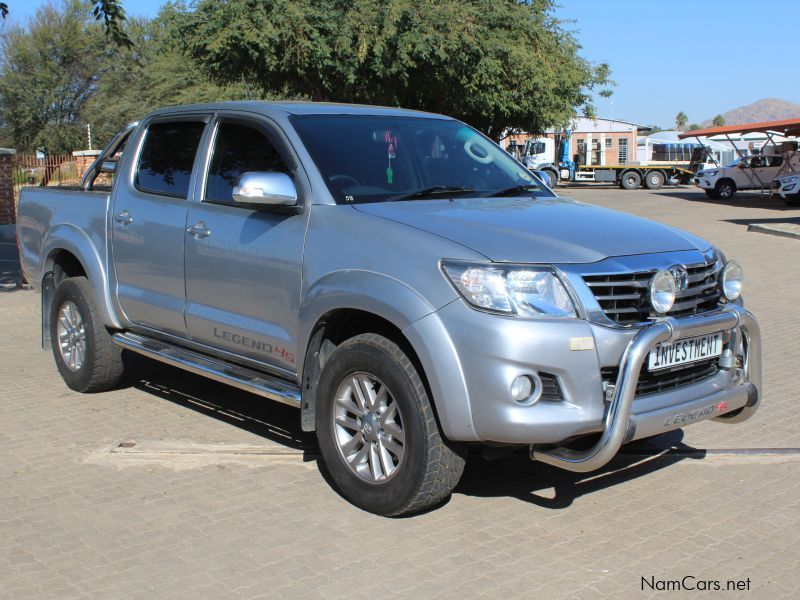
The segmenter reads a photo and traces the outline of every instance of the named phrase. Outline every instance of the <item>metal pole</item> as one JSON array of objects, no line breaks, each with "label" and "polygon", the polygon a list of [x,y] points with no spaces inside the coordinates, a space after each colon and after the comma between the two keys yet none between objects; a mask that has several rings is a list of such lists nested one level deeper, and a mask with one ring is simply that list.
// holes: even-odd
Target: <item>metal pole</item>
[{"label": "metal pole", "polygon": [[93,149],[92,146],[91,125],[88,122],[87,125],[87,129],[88,145],[88,149],[91,150]]}]

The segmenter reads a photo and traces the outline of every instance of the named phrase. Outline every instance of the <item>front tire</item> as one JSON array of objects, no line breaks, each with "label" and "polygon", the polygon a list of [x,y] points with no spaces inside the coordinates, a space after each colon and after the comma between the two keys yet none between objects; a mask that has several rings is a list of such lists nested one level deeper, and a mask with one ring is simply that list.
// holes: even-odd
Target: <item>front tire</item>
[{"label": "front tire", "polygon": [[717,199],[718,197],[716,190],[705,189],[705,193],[707,197],[713,199]]},{"label": "front tire", "polygon": [[720,181],[716,184],[715,189],[716,197],[720,199],[725,200],[731,199],[735,196],[736,190],[736,185],[731,179],[725,179]]},{"label": "front tire", "polygon": [[120,382],[124,371],[120,349],[113,342],[109,333],[100,319],[92,288],[86,277],[74,277],[63,280],[56,288],[50,310],[50,334],[52,350],[58,370],[68,387],[79,392],[98,392],[113,388]]},{"label": "front tire", "polygon": [[465,462],[463,454],[442,437],[424,385],[409,358],[397,344],[378,334],[360,334],[340,344],[325,364],[320,377],[316,414],[316,431],[323,459],[337,488],[347,500],[366,511],[385,516],[397,516],[421,511],[447,498],[461,477]]}]

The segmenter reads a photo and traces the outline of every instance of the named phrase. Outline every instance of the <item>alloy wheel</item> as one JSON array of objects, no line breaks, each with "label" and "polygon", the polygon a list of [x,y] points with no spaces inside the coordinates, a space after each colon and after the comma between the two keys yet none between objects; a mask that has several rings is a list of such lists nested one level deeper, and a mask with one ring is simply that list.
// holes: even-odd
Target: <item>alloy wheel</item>
[{"label": "alloy wheel", "polygon": [[365,372],[357,372],[350,375],[339,385],[335,397],[332,424],[336,444],[341,456],[352,472],[365,482],[373,484],[381,484],[394,477],[402,465],[405,453],[405,435],[401,413],[392,393],[385,384],[373,375]]},{"label": "alloy wheel", "polygon": [[76,372],[83,366],[86,355],[87,346],[83,319],[76,305],[71,301],[67,301],[62,304],[58,314],[57,329],[59,351],[64,363],[71,371]]}]

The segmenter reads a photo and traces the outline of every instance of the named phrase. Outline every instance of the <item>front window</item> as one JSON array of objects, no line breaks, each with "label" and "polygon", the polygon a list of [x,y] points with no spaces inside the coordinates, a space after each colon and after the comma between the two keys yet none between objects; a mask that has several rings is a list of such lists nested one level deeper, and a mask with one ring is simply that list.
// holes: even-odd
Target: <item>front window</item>
[{"label": "front window", "polygon": [[454,120],[430,118],[356,115],[302,115],[293,117],[292,121],[337,203],[363,203],[441,197],[486,197],[496,194],[553,197],[552,193],[535,177],[496,144],[472,128]]},{"label": "front window", "polygon": [[242,174],[246,172],[290,172],[277,150],[262,132],[247,125],[223,121],[219,126],[216,137],[213,156],[208,173],[205,200],[217,202],[233,203],[233,188],[237,185]]},{"label": "front window", "polygon": [[726,168],[735,167],[743,160],[740,156],[739,158],[737,158],[733,161],[725,166]]}]

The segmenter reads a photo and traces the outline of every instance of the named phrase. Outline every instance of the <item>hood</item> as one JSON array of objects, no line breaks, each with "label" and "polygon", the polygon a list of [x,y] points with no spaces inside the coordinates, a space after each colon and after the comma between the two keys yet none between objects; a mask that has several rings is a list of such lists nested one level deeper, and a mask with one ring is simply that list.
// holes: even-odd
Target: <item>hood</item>
[{"label": "hood", "polygon": [[706,251],[711,244],[686,232],[625,213],[581,203],[563,198],[464,198],[452,200],[425,200],[359,204],[353,206],[358,211],[417,228],[451,240],[480,253],[495,262],[546,263],[589,263],[615,256],[693,250]]}]

